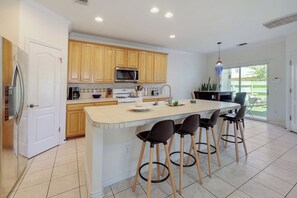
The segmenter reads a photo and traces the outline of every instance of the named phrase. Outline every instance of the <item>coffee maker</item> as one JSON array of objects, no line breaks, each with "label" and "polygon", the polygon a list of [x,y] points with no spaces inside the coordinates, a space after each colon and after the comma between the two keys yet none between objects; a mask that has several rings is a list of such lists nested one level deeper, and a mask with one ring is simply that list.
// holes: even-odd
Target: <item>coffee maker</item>
[{"label": "coffee maker", "polygon": [[80,94],[79,87],[69,87],[68,90],[68,100],[78,100],[80,96]]}]

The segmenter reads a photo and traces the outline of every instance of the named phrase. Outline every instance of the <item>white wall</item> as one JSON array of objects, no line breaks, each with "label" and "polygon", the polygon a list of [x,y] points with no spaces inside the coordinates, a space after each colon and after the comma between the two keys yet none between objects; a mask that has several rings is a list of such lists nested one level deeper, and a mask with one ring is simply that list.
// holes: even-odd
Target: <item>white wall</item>
[{"label": "white wall", "polygon": [[45,8],[39,5],[31,0],[20,0],[19,25],[20,25],[19,32],[19,47],[28,52],[28,41],[33,40],[53,47],[61,50],[63,59],[62,68],[62,72],[61,76],[62,80],[61,87],[61,107],[60,116],[61,138],[62,142],[65,138],[65,133],[66,111],[67,75],[68,45],[69,25],[68,21]]},{"label": "white wall", "polygon": [[[290,67],[290,63],[291,55],[296,54],[297,54],[297,32],[291,34],[286,37],[286,101],[286,128],[291,129],[290,123],[289,116],[291,113],[290,103],[291,103],[289,90],[291,86],[291,82]],[[293,92],[296,92],[297,90],[293,90]]]},{"label": "white wall", "polygon": [[[268,118],[269,122],[285,126],[285,103],[284,103],[286,78],[285,77],[285,56],[286,44],[284,40],[276,40],[275,42],[268,44],[261,43],[247,46],[234,48],[229,50],[225,50],[221,52],[221,59],[224,63],[224,67],[233,66],[247,65],[261,63],[268,63],[268,85],[269,89],[268,104]],[[207,60],[208,64],[208,73],[214,80],[215,74],[214,66],[217,61],[217,52],[209,55],[208,56]],[[272,79],[276,77],[280,79],[280,83],[272,83]]]},{"label": "white wall", "polygon": [[4,37],[14,43],[14,44],[18,44],[19,28],[19,0],[1,0],[0,3],[0,34],[3,38]]},{"label": "white wall", "polygon": [[172,89],[172,97],[175,99],[181,99],[190,98],[192,92],[198,89],[198,88],[203,81],[205,81],[206,63],[206,55],[196,53],[192,53],[163,48],[158,47],[154,46],[145,45],[137,43],[121,41],[117,40],[80,34],[75,33],[71,33],[69,38],[73,39],[98,43],[108,44],[117,46],[121,46],[146,50],[150,50],[155,51],[168,53],[167,78],[167,84],[171,85]]}]

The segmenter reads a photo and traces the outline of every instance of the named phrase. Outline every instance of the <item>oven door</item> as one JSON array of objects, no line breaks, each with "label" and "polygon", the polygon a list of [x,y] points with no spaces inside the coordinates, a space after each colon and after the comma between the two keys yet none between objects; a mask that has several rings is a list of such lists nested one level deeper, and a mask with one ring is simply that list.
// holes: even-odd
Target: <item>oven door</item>
[{"label": "oven door", "polygon": [[121,68],[117,67],[115,71],[115,82],[130,82],[137,83],[138,81],[138,69],[136,68]]}]

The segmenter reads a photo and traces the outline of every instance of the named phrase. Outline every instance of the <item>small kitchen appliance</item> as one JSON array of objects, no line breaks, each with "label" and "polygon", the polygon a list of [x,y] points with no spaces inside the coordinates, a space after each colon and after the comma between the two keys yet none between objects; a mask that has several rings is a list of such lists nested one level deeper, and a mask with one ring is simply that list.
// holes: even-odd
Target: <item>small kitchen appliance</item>
[{"label": "small kitchen appliance", "polygon": [[115,82],[133,83],[137,83],[138,81],[138,69],[136,68],[120,67],[116,67],[115,70]]},{"label": "small kitchen appliance", "polygon": [[79,99],[80,95],[80,92],[79,87],[69,87],[68,90],[68,100],[75,100]]}]

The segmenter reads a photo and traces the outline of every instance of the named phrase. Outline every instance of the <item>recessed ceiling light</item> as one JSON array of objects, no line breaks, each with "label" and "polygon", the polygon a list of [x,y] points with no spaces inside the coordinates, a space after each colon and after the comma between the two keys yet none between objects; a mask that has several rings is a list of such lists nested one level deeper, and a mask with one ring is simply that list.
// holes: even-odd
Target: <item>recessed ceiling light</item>
[{"label": "recessed ceiling light", "polygon": [[95,21],[99,22],[103,22],[103,18],[99,17],[97,17],[96,16]]},{"label": "recessed ceiling light", "polygon": [[166,18],[172,18],[173,17],[173,13],[169,12],[168,11],[165,15]]},{"label": "recessed ceiling light", "polygon": [[174,34],[173,34],[168,37],[172,39],[176,37],[176,35]]},{"label": "recessed ceiling light", "polygon": [[150,12],[153,13],[158,13],[159,12],[159,8],[155,7],[151,8]]}]

